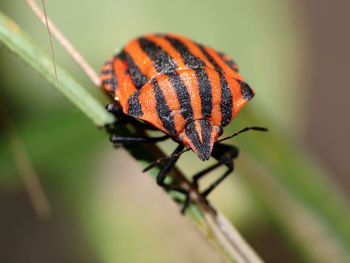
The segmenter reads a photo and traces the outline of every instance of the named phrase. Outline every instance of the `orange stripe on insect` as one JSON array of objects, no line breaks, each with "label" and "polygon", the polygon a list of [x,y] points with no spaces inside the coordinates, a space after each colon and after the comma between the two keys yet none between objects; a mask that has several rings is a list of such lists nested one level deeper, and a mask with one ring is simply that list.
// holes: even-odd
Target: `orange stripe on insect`
[{"label": "orange stripe on insect", "polygon": [[138,40],[139,39],[134,39],[126,46],[124,50],[128,53],[141,72],[147,77],[150,78],[157,74],[156,68],[154,66],[152,61],[148,56],[142,49]]},{"label": "orange stripe on insect", "polygon": [[119,101],[123,109],[123,112],[127,114],[128,110],[128,100],[131,95],[137,90],[132,81],[130,76],[127,72],[127,67],[126,62],[121,60],[117,57],[114,62],[114,70],[116,74],[118,83],[119,83],[118,87],[119,88],[115,90],[115,95],[116,97]]},{"label": "orange stripe on insect", "polygon": [[112,69],[112,61],[111,63],[110,61],[111,64],[107,64],[103,65],[103,66],[101,69],[102,74],[104,72]]},{"label": "orange stripe on insect", "polygon": [[103,81],[107,79],[109,79],[113,77],[113,75],[114,74],[110,73],[106,75],[101,75],[100,79],[102,80],[100,81]]},{"label": "orange stripe on insect", "polygon": [[148,35],[144,37],[153,42],[162,48],[168,55],[174,59],[177,64],[178,68],[186,67],[182,59],[181,55],[169,42],[169,41],[164,38],[165,37],[154,35]]},{"label": "orange stripe on insect", "polygon": [[199,139],[199,140],[202,144],[203,142],[202,128],[199,122],[195,122],[195,128],[197,132]]},{"label": "orange stripe on insect", "polygon": [[227,81],[232,95],[233,95],[233,109],[231,121],[233,119],[238,112],[248,101],[249,100],[246,100],[242,97],[241,88],[239,81],[230,78],[226,78]]},{"label": "orange stripe on insect", "polygon": [[149,82],[143,86],[139,95],[139,101],[141,105],[142,112],[144,113],[140,119],[145,120],[164,132],[166,132],[166,131],[160,118],[157,112],[157,102],[155,97],[156,95],[154,91],[153,85]]},{"label": "orange stripe on insect", "polygon": [[234,78],[241,80],[242,80],[242,78],[239,73],[236,72],[232,69],[223,61],[215,50],[207,47],[204,47],[205,50],[214,60],[222,69],[225,73],[226,74],[231,77]]},{"label": "orange stripe on insect", "polygon": [[194,56],[199,58],[209,67],[213,69],[215,69],[215,67],[213,66],[202,52],[198,46],[198,45],[194,43],[195,42],[187,38],[178,35],[174,35],[170,34],[168,35],[181,41],[183,41],[182,42]]}]

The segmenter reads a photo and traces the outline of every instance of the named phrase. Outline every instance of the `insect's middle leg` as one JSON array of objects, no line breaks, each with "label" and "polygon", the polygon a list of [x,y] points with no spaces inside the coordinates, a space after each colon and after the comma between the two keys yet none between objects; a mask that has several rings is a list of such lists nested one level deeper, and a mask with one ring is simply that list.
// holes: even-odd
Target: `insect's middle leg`
[{"label": "insect's middle leg", "polygon": [[234,170],[234,166],[233,159],[237,157],[239,152],[238,148],[234,146],[225,144],[215,144],[211,155],[219,162],[207,168],[193,176],[193,182],[196,187],[198,187],[198,181],[210,172],[219,166],[224,165],[228,168],[226,172],[222,175],[215,181],[205,190],[201,194],[205,199],[230,173]]}]

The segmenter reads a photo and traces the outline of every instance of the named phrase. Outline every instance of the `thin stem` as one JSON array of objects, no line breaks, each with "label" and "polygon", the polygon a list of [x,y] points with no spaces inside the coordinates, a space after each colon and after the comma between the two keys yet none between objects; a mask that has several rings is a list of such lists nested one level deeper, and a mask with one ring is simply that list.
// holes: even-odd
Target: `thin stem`
[{"label": "thin stem", "polygon": [[[60,44],[67,52],[90,79],[96,87],[100,87],[100,79],[98,75],[74,47],[60,31],[48,17],[47,19],[48,27],[53,35]],[[37,5],[34,0],[25,0],[28,5],[36,15],[43,24],[46,25],[46,20],[45,15],[42,11]]]},{"label": "thin stem", "polygon": [[[236,248],[240,255],[244,260],[241,262],[263,262],[261,258],[258,255],[242,237],[240,234],[227,219],[227,218],[223,216],[220,212],[218,212],[216,218],[216,223],[219,227],[221,231],[226,238],[229,243]],[[239,246],[236,245],[239,244]]]}]

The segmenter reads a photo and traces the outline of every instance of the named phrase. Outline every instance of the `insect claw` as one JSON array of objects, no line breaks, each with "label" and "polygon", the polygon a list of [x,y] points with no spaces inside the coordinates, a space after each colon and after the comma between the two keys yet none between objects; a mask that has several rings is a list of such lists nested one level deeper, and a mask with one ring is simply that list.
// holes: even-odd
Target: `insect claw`
[{"label": "insect claw", "polygon": [[151,169],[157,164],[160,162],[157,162],[158,160],[157,161],[152,163],[142,170],[143,173],[146,172]]}]

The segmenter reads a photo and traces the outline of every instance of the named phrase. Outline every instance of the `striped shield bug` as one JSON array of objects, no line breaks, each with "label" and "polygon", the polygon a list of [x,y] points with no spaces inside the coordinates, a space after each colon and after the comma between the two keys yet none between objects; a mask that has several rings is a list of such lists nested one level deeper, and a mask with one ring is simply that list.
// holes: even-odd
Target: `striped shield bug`
[{"label": "striped shield bug", "polygon": [[226,172],[207,188],[201,195],[205,201],[208,194],[234,170],[233,159],[238,156],[238,150],[235,146],[224,144],[222,142],[248,130],[268,131],[265,127],[247,127],[223,139],[219,139],[223,132],[223,128],[229,124],[244,104],[254,97],[254,92],[238,73],[238,66],[231,58],[220,52],[179,35],[169,34],[152,34],[143,36],[129,42],[120,53],[109,58],[102,68],[100,79],[86,61],[52,23],[47,17],[43,0],[43,14],[32,0],[26,0],[33,11],[47,26],[57,86],[58,81],[49,25],[50,23],[55,36],[66,50],[95,84],[101,87],[114,98],[115,102],[107,105],[107,110],[115,115],[119,121],[128,122],[146,129],[158,130],[166,134],[160,137],[123,136],[113,133],[115,129],[106,129],[112,134],[110,139],[113,144],[154,143],[171,138],[179,145],[170,156],[156,160],[143,170],[146,171],[165,160],[166,163],[157,175],[157,183],[167,190],[179,191],[187,196],[182,211],[184,211],[189,203],[189,192],[175,185],[165,184],[166,177],[174,166],[180,155],[187,151],[192,150],[203,162],[211,157],[215,158],[218,162],[193,176],[193,186],[198,188],[198,180],[220,165],[224,165],[228,168]]},{"label": "striped shield bug", "polygon": [[186,194],[188,203],[188,193],[177,186],[165,184],[165,178],[182,153],[191,150],[203,161],[207,160],[212,156],[219,162],[192,177],[196,186],[201,177],[221,165],[226,165],[229,169],[201,194],[205,198],[233,169],[233,160],[238,154],[238,149],[232,145],[222,144],[221,142],[249,129],[266,131],[263,127],[248,127],[224,139],[218,139],[222,134],[222,128],[228,125],[243,106],[254,97],[254,92],[239,74],[237,64],[229,57],[213,49],[195,42],[182,36],[171,34],[150,34],[130,41],[120,53],[108,59],[102,68],[101,77],[102,88],[114,97],[116,103],[107,105],[107,110],[115,114],[117,118],[129,121],[136,125],[149,129],[161,130],[166,135],[156,138],[112,135],[110,139],[114,144],[156,142],[171,138],[179,145],[169,157],[158,160],[145,169],[146,171],[162,161],[167,161],[159,173],[157,179],[158,184],[168,190],[174,190]]}]

